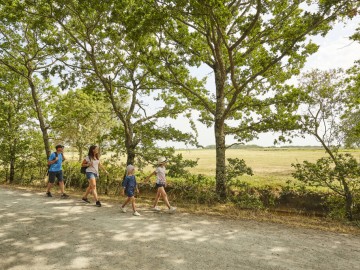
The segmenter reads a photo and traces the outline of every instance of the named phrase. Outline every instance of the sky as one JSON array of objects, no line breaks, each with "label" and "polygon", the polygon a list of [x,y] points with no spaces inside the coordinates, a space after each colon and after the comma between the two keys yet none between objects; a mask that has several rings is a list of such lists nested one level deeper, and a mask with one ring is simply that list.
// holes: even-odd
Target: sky
[{"label": "sky", "polygon": [[[311,40],[320,46],[317,52],[308,58],[303,71],[304,72],[317,68],[323,70],[327,70],[337,68],[341,68],[346,69],[351,67],[356,60],[360,60],[360,43],[351,41],[349,38],[356,30],[356,28],[360,27],[360,16],[346,23],[339,23],[324,37],[312,37]],[[214,132],[213,128],[208,128],[200,123],[197,122],[197,128],[199,133],[198,140],[201,145],[206,146],[215,144]],[[255,144],[261,146],[272,146],[278,134],[268,133],[260,134],[259,139],[252,141],[246,144]],[[307,136],[304,138],[293,138],[291,145],[304,146],[312,145],[313,146],[319,146],[320,144],[312,136]],[[179,143],[164,143],[168,146],[173,146],[177,148],[186,148],[185,144]],[[178,119],[176,126],[188,126],[186,119]],[[227,145],[234,143],[235,141],[229,137],[226,140]],[[202,75],[206,74],[207,70],[203,70]],[[288,144],[282,144],[279,146],[290,145]]]}]

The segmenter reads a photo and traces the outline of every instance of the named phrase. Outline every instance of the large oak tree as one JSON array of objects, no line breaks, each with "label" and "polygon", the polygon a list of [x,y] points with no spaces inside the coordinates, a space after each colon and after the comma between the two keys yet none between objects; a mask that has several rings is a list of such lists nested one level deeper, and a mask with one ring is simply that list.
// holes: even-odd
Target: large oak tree
[{"label": "large oak tree", "polygon": [[[222,198],[226,197],[226,136],[232,136],[240,143],[251,140],[261,132],[272,131],[285,131],[295,128],[296,117],[292,115],[299,102],[299,93],[293,88],[285,85],[286,81],[299,72],[309,55],[317,51],[318,46],[311,41],[311,36],[324,35],[330,30],[334,21],[343,15],[352,15],[357,1],[293,1],[283,0],[275,1],[253,0],[193,0],[189,1],[175,0],[144,1],[153,8],[154,17],[159,19],[157,34],[160,53],[158,57],[169,73],[158,74],[164,80],[175,85],[201,113],[200,121],[214,128],[216,147],[216,191]],[[186,73],[178,64],[185,61],[189,66],[196,67],[206,66],[211,71],[215,90],[195,86],[182,75]]]}]

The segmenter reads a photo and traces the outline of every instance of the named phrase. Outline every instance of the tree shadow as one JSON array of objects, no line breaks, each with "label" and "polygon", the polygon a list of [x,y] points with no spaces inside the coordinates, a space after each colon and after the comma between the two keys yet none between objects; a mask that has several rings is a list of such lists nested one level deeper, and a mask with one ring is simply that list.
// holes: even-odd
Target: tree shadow
[{"label": "tree shadow", "polygon": [[[308,235],[307,231],[298,233],[290,229],[269,224],[265,225],[247,221],[222,220],[205,216],[197,216],[180,213],[172,215],[163,211],[159,213],[153,212],[146,207],[140,207],[141,217],[134,217],[130,211],[120,214],[120,206],[104,203],[102,208],[84,204],[78,199],[62,200],[58,198],[47,198],[42,194],[32,194],[20,191],[0,190],[0,269],[153,269],[311,269],[316,263],[325,266],[316,269],[323,269],[327,266],[336,266],[346,262],[349,267],[360,262],[357,257],[354,261],[354,243],[344,236],[327,235],[327,241],[324,247],[324,236]],[[345,242],[348,246],[348,250],[352,252],[338,254],[344,247]],[[289,232],[294,232],[290,239]],[[303,256],[296,256],[302,252]]]}]

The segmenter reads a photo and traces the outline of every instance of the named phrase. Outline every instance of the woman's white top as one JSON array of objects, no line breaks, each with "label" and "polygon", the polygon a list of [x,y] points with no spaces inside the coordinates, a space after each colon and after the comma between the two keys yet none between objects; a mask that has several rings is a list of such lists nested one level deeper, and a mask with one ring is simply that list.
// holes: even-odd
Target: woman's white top
[{"label": "woman's white top", "polygon": [[94,159],[93,158],[90,162],[90,159],[88,155],[85,159],[87,163],[93,162],[92,163],[92,165],[88,167],[87,166],[86,172],[90,172],[94,173],[98,175],[99,170],[99,166],[100,160]]}]

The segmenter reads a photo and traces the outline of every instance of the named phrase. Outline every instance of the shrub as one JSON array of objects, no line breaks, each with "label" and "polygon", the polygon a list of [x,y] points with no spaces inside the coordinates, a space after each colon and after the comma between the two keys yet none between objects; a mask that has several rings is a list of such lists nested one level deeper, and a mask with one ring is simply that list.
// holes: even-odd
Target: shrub
[{"label": "shrub", "polygon": [[335,149],[331,156],[318,159],[316,163],[305,161],[301,164],[291,164],[297,170],[292,174],[295,178],[310,186],[320,186],[329,188],[336,194],[342,197],[343,204],[345,208],[346,216],[349,220],[353,220],[353,212],[355,203],[358,199],[358,193],[356,192],[359,188],[360,184],[360,163],[350,154],[338,154]]},{"label": "shrub", "polygon": [[198,160],[194,161],[195,160],[183,160],[183,158],[182,154],[178,154],[175,156],[171,157],[171,159],[168,165],[167,164],[168,176],[171,177],[183,177],[189,175],[189,172],[184,168],[192,168],[196,166],[197,166]]}]

